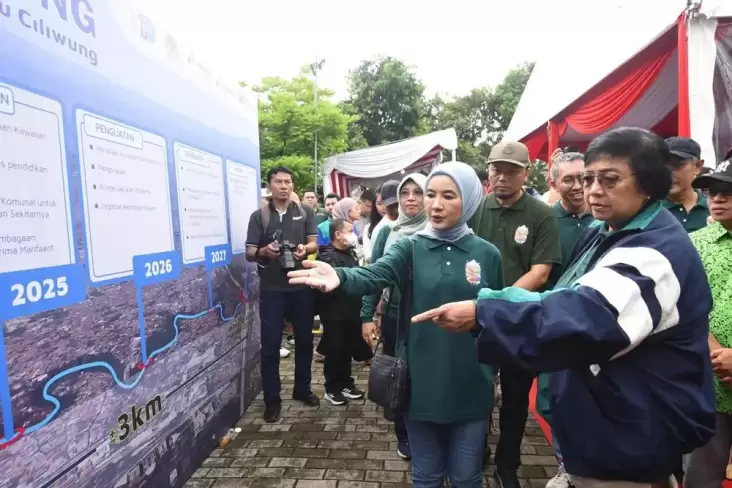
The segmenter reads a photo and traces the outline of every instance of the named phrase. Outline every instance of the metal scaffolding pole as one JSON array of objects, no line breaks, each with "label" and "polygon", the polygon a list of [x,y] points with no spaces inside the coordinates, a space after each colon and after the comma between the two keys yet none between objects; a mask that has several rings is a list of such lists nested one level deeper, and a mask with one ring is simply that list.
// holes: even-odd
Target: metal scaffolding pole
[{"label": "metal scaffolding pole", "polygon": [[[324,58],[320,61],[316,55],[315,61],[311,66],[311,71],[314,77],[314,107],[317,116],[318,96],[318,75],[325,62]],[[318,184],[320,168],[319,169],[318,152],[318,130],[316,125],[314,136],[313,170],[314,172],[314,190],[317,196],[318,194]]]}]

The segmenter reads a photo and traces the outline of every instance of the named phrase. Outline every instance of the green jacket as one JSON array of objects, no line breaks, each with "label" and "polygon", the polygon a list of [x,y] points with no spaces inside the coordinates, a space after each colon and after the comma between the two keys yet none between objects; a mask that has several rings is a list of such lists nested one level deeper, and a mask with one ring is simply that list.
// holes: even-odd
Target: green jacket
[{"label": "green jacket", "polygon": [[[442,242],[419,236],[402,239],[395,243],[386,254],[368,267],[337,269],[342,291],[354,295],[372,294],[394,285],[404,292],[409,284],[408,269],[412,268],[410,316],[456,301],[476,299],[481,288],[502,289],[504,285],[501,257],[496,247],[471,233],[454,243]],[[449,423],[485,420],[493,410],[493,375],[491,367],[479,364],[475,338],[469,332],[457,334],[448,332],[429,322],[411,325],[407,319],[400,321],[399,327],[403,327],[398,354],[407,361],[410,374],[410,403],[408,414],[412,420],[440,423]]]}]

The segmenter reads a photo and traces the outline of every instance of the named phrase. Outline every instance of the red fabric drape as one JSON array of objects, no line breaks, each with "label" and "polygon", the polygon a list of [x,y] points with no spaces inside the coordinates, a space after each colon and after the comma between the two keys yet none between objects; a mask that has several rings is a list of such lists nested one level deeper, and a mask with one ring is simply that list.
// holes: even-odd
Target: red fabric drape
[{"label": "red fabric drape", "polygon": [[677,70],[678,78],[678,135],[684,137],[691,137],[690,118],[690,110],[688,70],[688,52],[687,29],[687,16],[684,11],[677,21],[678,45],[678,66]]},{"label": "red fabric drape", "polygon": [[593,90],[590,98],[581,100],[579,104],[571,108],[565,117],[566,122],[578,132],[586,134],[596,134],[608,129],[622,118],[654,82],[673,53],[673,49],[667,49],[655,55],[643,60],[634,66],[628,66],[628,70],[619,70],[617,75],[607,79]]},{"label": "red fabric drape", "polygon": [[521,140],[527,147],[532,160],[539,158],[542,153],[547,141],[547,132],[545,127],[540,127],[540,128],[528,135]]},{"label": "red fabric drape", "polygon": [[548,166],[550,169],[552,164],[550,156],[559,147],[561,138],[565,133],[567,129],[567,121],[557,121],[555,118],[549,121],[547,130],[548,132],[547,160]]}]

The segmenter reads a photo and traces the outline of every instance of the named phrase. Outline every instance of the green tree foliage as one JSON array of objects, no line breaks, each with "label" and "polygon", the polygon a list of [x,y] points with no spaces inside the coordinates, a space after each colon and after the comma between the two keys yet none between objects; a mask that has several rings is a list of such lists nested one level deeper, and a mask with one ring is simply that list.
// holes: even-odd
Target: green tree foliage
[{"label": "green tree foliage", "polygon": [[459,143],[457,153],[458,159],[474,166],[482,167],[492,148],[502,137],[509,124],[534,65],[527,63],[514,68],[506,75],[502,83],[492,89],[488,87],[474,89],[466,95],[450,99],[446,99],[438,95],[427,103],[427,117],[431,130],[437,130],[453,127],[456,131]]},{"label": "green tree foliage", "polygon": [[535,188],[538,192],[543,194],[545,192],[549,189],[548,180],[549,182],[548,167],[547,163],[541,160],[536,160],[532,166],[526,185]]},{"label": "green tree foliage", "polygon": [[392,57],[377,57],[376,59],[363,61],[357,68],[349,72],[349,98],[347,102],[358,119],[355,123],[369,147],[408,138],[418,133],[423,121],[424,109],[424,87],[410,68],[403,62]]},{"label": "green tree foliage", "polygon": [[259,95],[259,132],[263,179],[268,168],[280,165],[289,166],[295,173],[295,186],[298,191],[313,187],[313,163],[314,133],[318,133],[318,154],[320,158],[348,150],[349,142],[349,128],[356,117],[344,113],[340,107],[331,101],[334,92],[319,88],[317,110],[314,104],[314,83],[307,75],[307,68],[304,68],[300,75],[290,80],[274,77],[264,78],[260,84],[254,87],[254,91]]},{"label": "green tree foliage", "polygon": [[502,83],[495,87],[494,94],[496,103],[495,112],[495,120],[502,135],[507,129],[514,114],[521,97],[534,67],[534,63],[523,63],[523,64],[509,71]]},{"label": "green tree foliage", "polygon": [[[487,87],[473,89],[468,94],[450,99],[445,98],[438,95],[426,102],[425,118],[430,130],[439,130],[452,127],[456,130],[458,140],[457,159],[476,167],[483,167],[492,147],[501,139],[511,120],[533,68],[533,63],[525,63],[509,71],[502,82],[494,88]],[[537,161],[532,168],[528,184],[541,192],[548,190],[546,162]]]},{"label": "green tree foliage", "polygon": [[[509,72],[501,83],[495,87],[476,88],[463,96],[452,98],[437,96],[425,101],[423,84],[405,63],[392,57],[379,57],[361,63],[349,73],[349,99],[336,104],[332,100],[333,92],[320,87],[317,111],[313,101],[314,87],[309,67],[305,66],[299,75],[290,80],[274,77],[266,77],[252,89],[259,95],[259,128],[263,179],[268,169],[281,165],[291,168],[295,174],[295,185],[299,191],[313,187],[313,155],[314,133],[318,132],[318,155],[321,160],[330,155],[395,141],[432,131],[453,127],[458,135],[457,159],[477,167],[483,167],[491,149],[507,129],[534,65],[530,63],[521,64]],[[532,168],[529,184],[544,192],[547,185],[546,164],[539,162]]]},{"label": "green tree foliage", "polygon": [[369,146],[364,136],[362,127],[357,123],[358,119],[352,104],[347,101],[342,101],[339,105],[344,114],[350,116],[352,121],[349,125],[348,130],[348,146],[347,151],[351,151],[367,147]]},{"label": "green tree foliage", "polygon": [[262,159],[261,164],[262,183],[267,184],[266,179],[267,173],[270,169],[281,166],[285,166],[293,171],[293,179],[296,191],[301,192],[313,188],[314,184],[313,159],[311,155],[289,155],[287,156],[277,157],[269,159]]}]

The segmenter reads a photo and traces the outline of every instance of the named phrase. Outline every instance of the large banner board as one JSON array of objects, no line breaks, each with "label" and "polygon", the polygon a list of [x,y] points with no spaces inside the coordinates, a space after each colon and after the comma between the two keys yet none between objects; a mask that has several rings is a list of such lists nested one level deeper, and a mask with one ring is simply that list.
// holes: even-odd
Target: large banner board
[{"label": "large banner board", "polygon": [[255,269],[233,272],[230,263],[242,258],[249,214],[258,207],[260,175],[256,99],[217,78],[192,53],[127,0],[0,0],[0,473],[0,487],[180,487],[250,402],[259,387],[258,281]]}]

